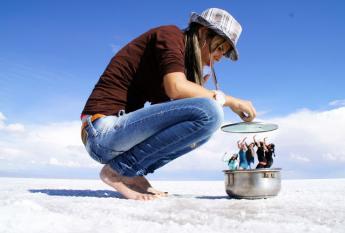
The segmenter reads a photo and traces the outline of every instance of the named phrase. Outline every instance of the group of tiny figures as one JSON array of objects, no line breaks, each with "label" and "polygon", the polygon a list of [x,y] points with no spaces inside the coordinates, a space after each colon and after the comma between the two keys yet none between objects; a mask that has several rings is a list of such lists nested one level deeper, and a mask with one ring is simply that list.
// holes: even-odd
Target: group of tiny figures
[{"label": "group of tiny figures", "polygon": [[[252,169],[250,164],[254,164],[254,155],[257,154],[258,163],[255,169],[264,168],[270,168],[273,163],[273,155],[275,158],[275,146],[273,143],[267,144],[266,142],[266,138],[263,139],[263,141],[256,141],[256,136],[253,136],[253,142],[248,145],[246,141],[247,137],[241,140],[237,141],[237,144],[239,151],[238,153],[232,155],[228,162],[228,166],[230,170],[237,170]],[[255,147],[257,148],[255,152]]]}]

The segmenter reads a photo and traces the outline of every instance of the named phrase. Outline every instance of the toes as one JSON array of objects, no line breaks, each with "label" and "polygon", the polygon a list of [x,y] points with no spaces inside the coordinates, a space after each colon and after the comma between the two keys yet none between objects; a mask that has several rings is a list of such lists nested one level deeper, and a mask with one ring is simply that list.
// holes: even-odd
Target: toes
[{"label": "toes", "polygon": [[157,199],[155,198],[159,198],[157,196],[149,194],[141,194],[143,195],[138,195],[136,199],[137,200],[147,201]]},{"label": "toes", "polygon": [[167,197],[168,196],[168,192],[163,192],[159,193],[160,196]]},{"label": "toes", "polygon": [[159,191],[153,188],[149,188],[148,187],[147,192],[155,195],[164,196],[168,196],[168,192],[165,192]]}]

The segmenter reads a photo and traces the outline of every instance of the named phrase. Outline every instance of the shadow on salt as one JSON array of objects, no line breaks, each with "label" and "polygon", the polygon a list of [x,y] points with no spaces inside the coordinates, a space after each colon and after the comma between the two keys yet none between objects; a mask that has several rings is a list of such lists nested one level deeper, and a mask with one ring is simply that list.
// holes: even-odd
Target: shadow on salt
[{"label": "shadow on salt", "polygon": [[123,199],[123,196],[119,193],[114,191],[104,190],[81,190],[61,189],[30,189],[29,192],[34,193],[41,193],[46,194],[50,196],[56,196],[77,197],[87,197],[106,198],[118,198]]}]

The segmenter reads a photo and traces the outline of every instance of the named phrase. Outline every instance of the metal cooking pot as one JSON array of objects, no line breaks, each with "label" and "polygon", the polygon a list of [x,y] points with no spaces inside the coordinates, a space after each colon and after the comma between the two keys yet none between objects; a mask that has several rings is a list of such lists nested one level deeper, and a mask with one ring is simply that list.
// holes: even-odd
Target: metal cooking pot
[{"label": "metal cooking pot", "polygon": [[225,186],[227,194],[231,197],[235,198],[256,199],[265,198],[276,196],[279,192],[281,188],[281,181],[280,168],[269,168],[265,169],[260,169],[238,170],[224,170],[225,176]]}]

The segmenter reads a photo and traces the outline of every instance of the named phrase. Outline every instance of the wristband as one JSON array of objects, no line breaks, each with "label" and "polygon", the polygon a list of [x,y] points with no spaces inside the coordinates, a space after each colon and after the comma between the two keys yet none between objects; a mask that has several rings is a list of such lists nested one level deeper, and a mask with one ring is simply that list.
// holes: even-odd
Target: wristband
[{"label": "wristband", "polygon": [[220,104],[222,107],[225,103],[226,101],[225,97],[225,94],[221,91],[217,90],[213,90],[214,94],[214,98],[218,104]]}]

